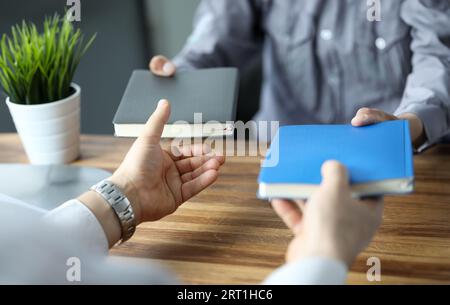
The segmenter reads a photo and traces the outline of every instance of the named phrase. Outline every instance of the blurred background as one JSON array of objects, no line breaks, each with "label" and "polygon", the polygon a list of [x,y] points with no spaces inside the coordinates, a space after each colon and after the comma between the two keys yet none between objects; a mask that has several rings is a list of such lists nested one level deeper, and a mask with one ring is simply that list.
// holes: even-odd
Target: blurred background
[{"label": "blurred background", "polygon": [[[97,39],[80,64],[74,81],[82,86],[82,133],[97,134],[113,134],[112,120],[133,69],[147,69],[149,60],[153,55],[162,54],[172,57],[180,50],[192,29],[193,16],[200,0],[81,0],[81,22],[76,22],[76,26],[80,27],[87,37],[97,32]],[[9,33],[11,26],[23,20],[32,21],[39,27],[46,16],[50,16],[55,12],[62,14],[67,6],[67,0],[0,0],[0,34]],[[258,108],[261,74],[259,58],[255,58],[250,68],[241,74],[241,85],[238,109],[238,120],[249,121]],[[15,132],[9,112],[4,101],[6,96],[0,91],[0,132]]]}]

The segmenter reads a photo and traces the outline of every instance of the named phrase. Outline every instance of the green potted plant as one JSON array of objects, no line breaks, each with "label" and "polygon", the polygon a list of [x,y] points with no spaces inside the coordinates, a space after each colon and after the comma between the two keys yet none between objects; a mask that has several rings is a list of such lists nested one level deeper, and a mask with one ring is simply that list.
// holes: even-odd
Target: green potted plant
[{"label": "green potted plant", "polygon": [[81,30],[75,29],[70,21],[55,14],[53,17],[44,19],[43,32],[39,33],[35,24],[24,22],[12,27],[11,36],[3,35],[0,44],[0,83],[3,90],[7,95],[6,102],[29,159],[32,164],[55,164],[68,163],[78,158],[79,154],[80,124],[80,100],[81,88],[72,82],[77,67],[82,57],[95,39],[95,35],[85,44]]}]

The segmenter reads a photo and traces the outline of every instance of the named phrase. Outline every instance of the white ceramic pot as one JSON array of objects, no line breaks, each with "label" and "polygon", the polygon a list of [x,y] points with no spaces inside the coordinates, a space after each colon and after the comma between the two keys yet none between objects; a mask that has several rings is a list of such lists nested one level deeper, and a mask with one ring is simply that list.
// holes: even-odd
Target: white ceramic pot
[{"label": "white ceramic pot", "polygon": [[75,84],[70,85],[75,91],[72,95],[65,99],[49,103],[34,105],[23,105],[12,103],[8,97],[6,101],[9,109],[25,150],[29,159],[32,164],[59,164],[70,163],[79,157],[80,133],[80,102],[81,88]]}]

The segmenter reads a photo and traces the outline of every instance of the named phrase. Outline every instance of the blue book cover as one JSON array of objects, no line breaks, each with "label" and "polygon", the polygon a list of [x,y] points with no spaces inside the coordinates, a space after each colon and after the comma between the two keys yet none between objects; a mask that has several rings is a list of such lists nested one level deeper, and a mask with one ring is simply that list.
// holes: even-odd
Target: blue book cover
[{"label": "blue book cover", "polygon": [[413,154],[408,121],[390,121],[365,127],[353,127],[349,125],[317,125],[289,126],[281,127],[274,139],[262,167],[259,178],[260,189],[258,194],[263,198],[308,198],[321,182],[321,165],[328,160],[337,160],[344,164],[348,169],[353,192],[355,196],[368,196],[390,194],[401,194],[413,191],[414,174],[413,169]]}]

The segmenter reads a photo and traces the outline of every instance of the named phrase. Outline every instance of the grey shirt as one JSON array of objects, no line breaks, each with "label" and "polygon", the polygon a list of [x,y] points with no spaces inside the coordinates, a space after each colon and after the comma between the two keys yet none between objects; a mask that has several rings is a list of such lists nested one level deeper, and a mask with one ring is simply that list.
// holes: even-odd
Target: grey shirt
[{"label": "grey shirt", "polygon": [[432,144],[450,131],[450,0],[381,0],[381,21],[367,21],[368,4],[365,0],[202,0],[195,18],[195,28],[184,48],[174,61],[179,69],[225,66],[245,67],[249,60],[262,50],[263,56],[263,85],[260,109],[255,120],[278,121],[283,124],[349,123],[359,108],[365,107],[377,108],[393,114],[413,113],[419,116],[424,123],[428,144]]}]

